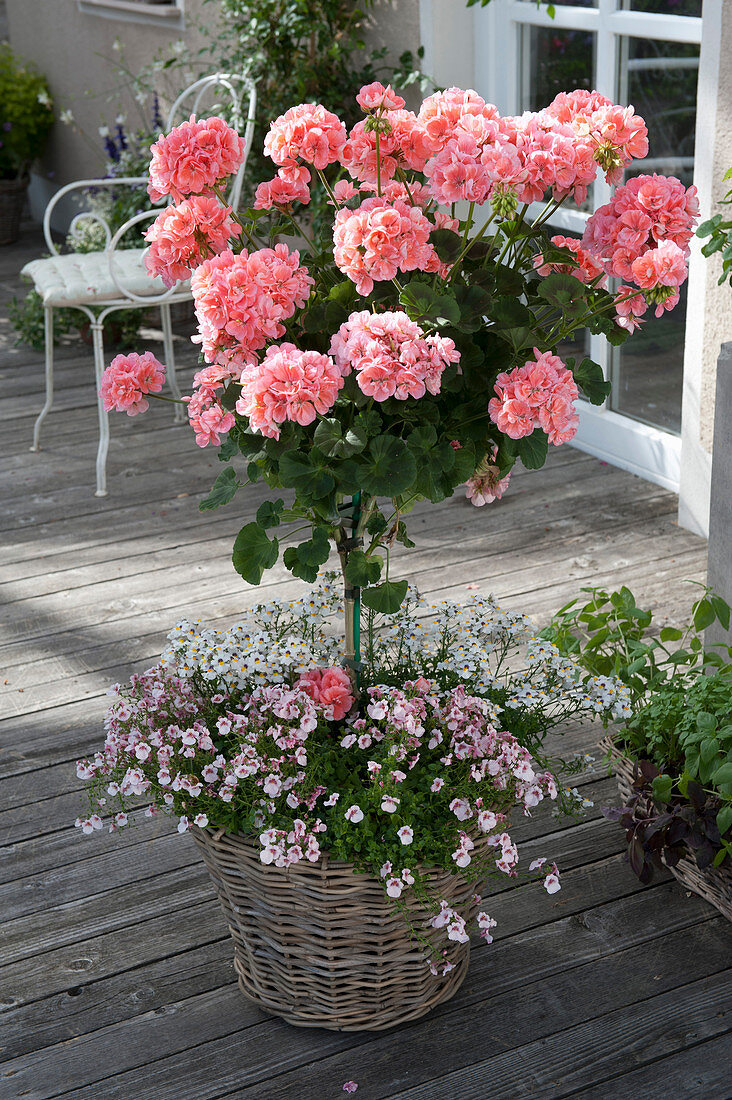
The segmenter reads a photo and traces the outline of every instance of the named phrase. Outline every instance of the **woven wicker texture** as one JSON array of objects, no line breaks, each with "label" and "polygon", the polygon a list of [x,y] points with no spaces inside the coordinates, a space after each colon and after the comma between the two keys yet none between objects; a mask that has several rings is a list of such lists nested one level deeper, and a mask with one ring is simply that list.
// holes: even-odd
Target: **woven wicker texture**
[{"label": "woven wicker texture", "polygon": [[[687,889],[697,894],[706,900],[728,919],[732,921],[732,871],[726,868],[709,867],[702,870],[697,865],[692,851],[689,849],[689,856],[682,858],[676,866],[668,868],[674,877]],[[634,762],[620,753],[611,738],[604,738],[599,744],[611,756],[621,798],[627,802],[633,792],[633,783],[636,775]]]},{"label": "woven wicker texture", "polygon": [[22,213],[24,208],[28,183],[28,177],[18,180],[0,180],[0,245],[7,245],[13,243],[19,239]]},{"label": "woven wicker texture", "polygon": [[[258,846],[246,837],[220,830],[193,828],[192,833],[213,880],[235,943],[235,966],[241,991],[261,1008],[299,1026],[351,1031],[378,1031],[418,1018],[456,993],[466,975],[471,945],[449,942],[447,958],[455,967],[444,978],[431,975],[426,947],[410,937],[404,917],[394,911],[379,880],[353,870],[352,864],[330,861],[326,854],[315,864],[301,862],[285,870],[261,864]],[[474,884],[439,868],[426,872],[432,892],[459,908],[462,915],[475,919]],[[410,906],[414,926],[442,952],[447,942],[444,929],[432,929],[429,913]]]}]

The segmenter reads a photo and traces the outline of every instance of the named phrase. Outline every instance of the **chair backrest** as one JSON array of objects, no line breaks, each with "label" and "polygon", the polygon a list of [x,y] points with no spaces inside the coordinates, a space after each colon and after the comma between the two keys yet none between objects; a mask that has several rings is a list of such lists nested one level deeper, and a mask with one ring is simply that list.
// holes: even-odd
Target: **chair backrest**
[{"label": "chair backrest", "polygon": [[168,112],[166,130],[187,120],[193,114],[198,118],[218,115],[222,117],[241,134],[245,143],[245,156],[243,164],[230,184],[228,201],[235,210],[239,205],[243,175],[252,143],[256,109],[256,86],[251,79],[234,74],[216,73],[197,80],[182,92],[176,99]]}]

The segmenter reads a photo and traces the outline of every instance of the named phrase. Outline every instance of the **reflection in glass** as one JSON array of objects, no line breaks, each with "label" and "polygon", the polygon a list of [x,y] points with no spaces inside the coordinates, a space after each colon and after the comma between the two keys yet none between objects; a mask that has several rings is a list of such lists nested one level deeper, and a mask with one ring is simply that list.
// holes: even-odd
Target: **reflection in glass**
[{"label": "reflection in glass", "polygon": [[620,42],[619,103],[632,103],[637,113],[647,120],[649,131],[649,155],[629,174],[637,174],[651,171],[678,176],[687,187],[692,182],[699,55],[699,45],[632,38],[622,38]]},{"label": "reflection in glass", "polygon": [[582,88],[590,90],[594,87],[594,70],[595,34],[582,30],[570,30],[524,25],[522,29],[519,101],[519,111],[535,111],[546,107],[559,92]]},{"label": "reflection in glass", "polygon": [[[702,0],[621,0],[620,7],[626,10],[645,12],[668,15],[702,17]],[[568,0],[562,0],[563,4]]]},{"label": "reflection in glass", "polygon": [[[629,38],[620,41],[620,102],[631,103],[649,125],[649,156],[635,166],[628,175],[656,172],[677,176],[688,187],[693,181],[694,151],[699,45]],[[624,346],[613,350],[613,391],[609,402],[615,411],[672,432],[680,432],[686,304],[686,289],[684,285],[679,306],[657,319],[649,308],[644,324]],[[648,3],[643,10],[656,10],[658,6]],[[685,3],[677,6],[688,8],[693,5]]]},{"label": "reflection in glass", "polygon": [[610,405],[616,412],[675,433],[680,433],[684,346],[687,297],[686,287],[684,283],[679,303],[673,311],[664,313],[661,318],[655,318],[653,309],[649,308],[644,325],[632,335],[622,347],[613,349],[613,387]]}]

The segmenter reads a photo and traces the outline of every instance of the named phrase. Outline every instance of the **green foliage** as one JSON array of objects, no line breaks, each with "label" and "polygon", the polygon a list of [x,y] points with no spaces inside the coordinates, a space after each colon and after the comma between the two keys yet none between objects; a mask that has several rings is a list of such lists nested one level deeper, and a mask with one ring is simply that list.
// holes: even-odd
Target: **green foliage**
[{"label": "green foliage", "polygon": [[48,134],[54,119],[48,85],[43,77],[30,66],[21,62],[7,43],[0,43],[0,98],[3,124],[0,149],[0,179],[11,179],[20,178],[27,174],[31,165],[43,152]]},{"label": "green foliage", "polygon": [[[728,219],[718,212],[711,218],[701,223],[696,232],[697,236],[701,238],[710,238],[702,248],[703,255],[707,257],[719,252],[722,260],[722,272],[718,281],[719,286],[727,280],[732,286],[732,219]],[[718,202],[728,205],[732,205],[732,186]],[[732,166],[725,173],[722,180],[727,181],[732,179]]]},{"label": "green foliage", "polygon": [[[576,600],[562,608],[543,633],[563,654],[576,656],[587,678],[614,674],[630,688],[633,707],[624,727],[613,736],[616,744],[627,757],[647,766],[638,787],[649,792],[663,815],[672,812],[677,805],[691,807],[700,819],[719,822],[703,832],[712,848],[708,863],[720,852],[732,854],[732,837],[728,835],[732,821],[732,646],[706,647],[700,633],[716,622],[729,629],[730,607],[708,588],[694,605],[690,622],[682,629],[666,626],[656,635],[652,633],[652,612],[639,608],[631,591],[625,587],[613,592],[589,588],[590,599],[582,605]],[[649,876],[650,857],[660,840],[651,845],[654,832],[636,836],[642,825],[633,815],[639,806],[635,801],[618,818],[637,840],[637,874]],[[663,825],[663,838],[675,837],[674,814]],[[648,859],[641,859],[643,843]]]}]

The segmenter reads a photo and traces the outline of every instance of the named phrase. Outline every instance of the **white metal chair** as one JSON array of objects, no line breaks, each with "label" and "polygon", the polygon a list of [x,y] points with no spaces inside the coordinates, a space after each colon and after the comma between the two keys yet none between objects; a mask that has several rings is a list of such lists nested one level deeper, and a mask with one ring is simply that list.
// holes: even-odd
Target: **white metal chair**
[{"label": "white metal chair", "polygon": [[[109,439],[108,416],[98,392],[104,368],[103,324],[109,315],[121,309],[146,309],[159,304],[168,382],[174,397],[181,397],[176,378],[170,308],[172,303],[191,300],[190,283],[178,283],[168,290],[159,278],[151,279],[144,266],[145,249],[117,249],[118,244],[131,227],[157,217],[163,205],[139,213],[113,233],[104,218],[94,211],[81,211],[71,222],[70,233],[85,219],[101,224],[106,248],[99,252],[60,254],[51,234],[51,218],[55,205],[68,193],[88,189],[147,185],[147,177],[122,177],[77,181],[62,188],[55,194],[45,210],[43,223],[44,235],[51,257],[30,261],[20,273],[30,277],[43,301],[45,324],[45,403],[35,423],[31,451],[40,451],[40,432],[43,421],[53,406],[53,310],[58,307],[78,309],[89,318],[92,334],[99,423],[99,441],[96,464],[96,496],[106,496],[106,462]],[[168,114],[166,130],[194,114],[220,114],[243,133],[246,150],[245,160],[231,184],[227,200],[236,211],[239,203],[243,174],[252,141],[256,106],[256,90],[252,80],[231,74],[217,73],[198,80],[180,94]],[[184,410],[176,405],[176,422],[186,419]]]}]

